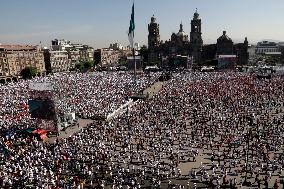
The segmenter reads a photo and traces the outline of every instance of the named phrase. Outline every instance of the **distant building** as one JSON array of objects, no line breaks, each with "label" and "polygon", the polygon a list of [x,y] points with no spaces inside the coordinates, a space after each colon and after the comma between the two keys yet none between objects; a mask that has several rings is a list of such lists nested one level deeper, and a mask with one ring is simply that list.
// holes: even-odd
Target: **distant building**
[{"label": "distant building", "polygon": [[74,69],[76,64],[77,63],[85,61],[93,61],[94,59],[94,50],[93,48],[86,45],[72,43],[69,41],[63,39],[61,40],[56,39],[51,41],[51,45],[50,49],[45,49],[44,52],[44,56],[46,67],[48,73],[61,72],[68,71]]},{"label": "distant building", "polygon": [[257,54],[261,54],[263,55],[268,52],[280,52],[279,49],[278,44],[274,42],[264,41],[260,42],[258,42],[256,47],[255,49],[255,53]]},{"label": "distant building", "polygon": [[101,48],[103,49],[98,49],[94,51],[94,57],[95,61],[100,63],[102,67],[103,66],[106,66],[116,64],[118,64],[120,56],[120,52],[119,51],[107,48]]},{"label": "distant building", "polygon": [[279,46],[279,47],[281,54],[281,63],[284,64],[284,43],[280,43]]},{"label": "distant building", "polygon": [[124,49],[123,45],[122,45],[118,43],[113,43],[115,44],[110,44],[109,48],[115,50],[123,50]]},{"label": "distant building", "polygon": [[171,38],[169,41],[165,41],[165,43],[161,44],[160,47],[160,53],[163,57],[166,56],[171,57],[175,57],[176,55],[187,56],[191,54],[190,44],[188,39],[188,35],[183,29],[183,25],[181,22],[179,30],[177,33],[172,33]]},{"label": "distant building", "polygon": [[72,43],[69,41],[62,39],[63,40],[54,39],[56,40],[52,40],[51,50],[54,51],[66,51],[68,52],[69,60],[70,58],[73,64],[77,63],[81,61],[93,61],[94,59],[93,57],[94,51],[95,50],[87,45]]},{"label": "distant building", "polygon": [[238,43],[234,45],[234,55],[238,56],[237,57],[237,65],[246,65],[248,64],[249,56],[248,48],[249,48],[247,37],[246,37],[244,41],[244,43]]},{"label": "distant building", "polygon": [[20,45],[0,45],[0,79],[2,83],[7,82],[18,79],[22,70],[27,67],[35,67],[37,70],[39,75],[44,75],[46,71],[44,60],[43,52],[40,50],[38,46]]},{"label": "distant building", "polygon": [[216,44],[205,44],[207,45],[203,45],[201,55],[203,63],[204,62],[210,60],[212,60],[216,58],[217,46]]},{"label": "distant building", "polygon": [[191,23],[191,29],[190,36],[185,32],[182,22],[179,26],[179,29],[177,33],[172,33],[170,40],[166,40],[165,42],[161,41],[160,42],[159,26],[156,22],[156,18],[152,17],[151,22],[148,26],[149,33],[148,38],[148,64],[151,65],[154,63],[159,65],[160,63],[164,65],[165,61],[166,58],[168,61],[173,59],[178,60],[177,56],[189,57],[193,56],[195,62],[199,62],[201,58],[201,52],[203,43],[202,39],[201,26],[201,20],[196,10],[193,16]]},{"label": "distant building", "polygon": [[44,56],[47,73],[51,73],[68,71],[75,68],[75,64],[72,64],[72,62],[70,58],[69,60],[69,56],[67,51],[53,51],[55,50],[50,51],[49,49],[45,49],[44,52]]},{"label": "distant building", "polygon": [[[216,50],[216,56],[218,59],[219,55],[232,55],[232,57],[236,56],[236,64],[239,65],[247,65],[248,63],[249,56],[248,49],[248,42],[247,38],[245,38],[244,43],[240,43],[234,44],[231,38],[230,38],[226,35],[226,31],[223,31],[223,35],[221,36],[217,39]],[[204,47],[203,50],[205,50]]]},{"label": "distant building", "polygon": [[226,31],[223,31],[223,35],[218,38],[217,41],[217,50],[216,54],[219,55],[233,55],[233,42],[231,38],[230,38],[226,35]]},{"label": "distant building", "polygon": [[148,65],[152,65],[156,64],[159,66],[170,65],[171,60],[178,60],[177,56],[186,57],[193,57],[193,63],[194,65],[198,64],[199,65],[208,63],[217,64],[218,55],[235,55],[237,64],[242,65],[248,64],[249,55],[248,50],[248,41],[246,38],[243,43],[239,43],[234,45],[233,40],[227,36],[226,31],[223,32],[223,35],[218,38],[216,44],[203,45],[201,25],[202,23],[197,10],[196,10],[191,21],[191,28],[190,37],[184,30],[182,22],[177,33],[172,33],[171,38],[164,42],[160,40],[159,25],[156,21],[155,16],[151,17],[151,22],[148,26],[148,49],[147,56],[144,56],[148,58]]}]

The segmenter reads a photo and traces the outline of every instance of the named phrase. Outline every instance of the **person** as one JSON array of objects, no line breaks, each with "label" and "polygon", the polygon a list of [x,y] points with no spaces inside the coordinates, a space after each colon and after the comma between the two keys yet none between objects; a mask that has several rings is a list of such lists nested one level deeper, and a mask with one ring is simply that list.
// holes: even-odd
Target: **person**
[{"label": "person", "polygon": [[275,189],[279,189],[278,180],[276,178],[273,188]]},{"label": "person", "polygon": [[268,189],[268,178],[269,177],[265,176],[264,183],[265,188]]}]

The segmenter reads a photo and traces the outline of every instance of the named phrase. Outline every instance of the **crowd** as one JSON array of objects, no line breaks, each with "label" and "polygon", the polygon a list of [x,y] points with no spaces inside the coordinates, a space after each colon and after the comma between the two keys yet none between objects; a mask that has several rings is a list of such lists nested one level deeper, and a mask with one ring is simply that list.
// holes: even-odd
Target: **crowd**
[{"label": "crowd", "polygon": [[[245,184],[261,188],[283,188],[281,181],[283,173],[284,159],[283,147],[284,143],[284,108],[284,78],[278,75],[269,80],[259,80],[253,75],[238,73],[178,73],[173,76],[153,98],[135,102],[126,112],[115,117],[108,121],[97,120],[79,132],[65,139],[58,140],[54,143],[42,142],[29,138],[18,137],[11,139],[1,138],[1,143],[7,152],[1,154],[0,177],[0,186],[8,188],[21,188],[29,186],[35,188],[169,188],[196,188],[202,186],[217,188],[240,188]],[[68,89],[61,87],[62,92],[67,90],[66,96],[78,96],[79,101],[71,101],[69,107],[80,112],[91,112],[94,107],[87,99],[91,99],[95,102],[100,101],[102,97],[96,89],[87,94],[91,97],[82,99],[82,90],[94,85],[81,82],[79,76],[80,89],[75,90],[69,82],[74,83],[68,79],[63,80]],[[104,85],[114,90],[115,86],[111,82],[115,82],[107,74],[99,78]],[[101,108],[113,109],[109,105],[103,104]],[[117,88],[124,88],[117,82]],[[6,99],[7,104],[13,100]]]},{"label": "crowd", "polygon": [[[46,94],[50,100],[50,98],[55,101],[58,114],[71,113],[76,113],[77,116],[85,118],[91,118],[100,117],[104,118],[125,103],[131,95],[137,94],[150,85],[159,77],[160,73],[155,73],[148,75],[138,75],[136,83],[133,88],[133,75],[128,73],[114,72],[97,72],[95,73],[57,73],[44,77],[26,81],[22,80],[16,83],[11,83],[4,85],[0,83],[0,129],[3,131],[15,127],[19,128],[20,126],[28,127],[35,124],[35,120],[31,119],[29,114],[28,103],[28,99],[42,99]],[[33,82],[47,82],[52,84],[55,91],[42,93],[29,88],[29,84]]]}]

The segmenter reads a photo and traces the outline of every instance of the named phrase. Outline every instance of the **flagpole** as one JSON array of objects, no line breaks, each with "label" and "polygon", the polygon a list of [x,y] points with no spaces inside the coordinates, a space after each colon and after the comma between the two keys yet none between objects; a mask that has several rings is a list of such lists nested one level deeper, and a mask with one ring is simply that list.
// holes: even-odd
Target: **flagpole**
[{"label": "flagpole", "polygon": [[131,48],[132,48],[133,59],[134,63],[134,84],[136,84],[136,63],[135,54],[134,39],[135,21],[134,23],[134,0],[133,1],[132,10],[130,24],[128,34],[128,36]]},{"label": "flagpole", "polygon": [[[135,50],[134,35],[133,36],[133,49],[132,49],[134,64],[134,85],[138,84],[137,83],[137,79],[136,81],[137,77],[137,69],[136,71],[137,67],[136,65]],[[134,6],[134,0],[133,1],[133,8]],[[134,18],[134,15],[133,16]]]},{"label": "flagpole", "polygon": [[133,44],[132,54],[133,53],[134,67],[134,84],[136,84],[136,77],[137,79],[136,73],[137,75],[136,71],[137,67],[136,68],[136,63],[135,52],[135,48]]}]

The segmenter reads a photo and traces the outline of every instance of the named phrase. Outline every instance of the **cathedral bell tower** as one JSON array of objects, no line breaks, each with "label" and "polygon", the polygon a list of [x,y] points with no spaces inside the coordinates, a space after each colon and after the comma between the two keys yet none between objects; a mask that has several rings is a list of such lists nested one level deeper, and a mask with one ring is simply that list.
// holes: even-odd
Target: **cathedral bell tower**
[{"label": "cathedral bell tower", "polygon": [[195,12],[192,20],[191,21],[191,26],[190,39],[190,43],[192,51],[192,54],[194,58],[194,62],[200,62],[201,60],[201,52],[203,44],[201,28],[201,18],[200,20],[199,15],[196,8],[196,12]]},{"label": "cathedral bell tower", "polygon": [[159,61],[159,57],[158,48],[160,45],[160,39],[159,28],[159,24],[156,23],[156,19],[153,14],[153,16],[151,18],[151,22],[152,23],[148,24],[148,51],[149,49],[148,58],[148,62],[151,63],[158,63]]},{"label": "cathedral bell tower", "polygon": [[152,48],[158,47],[160,43],[159,25],[159,24],[156,23],[156,19],[153,14],[153,17],[151,17],[151,22],[152,23],[148,24],[148,47],[149,49]]}]

